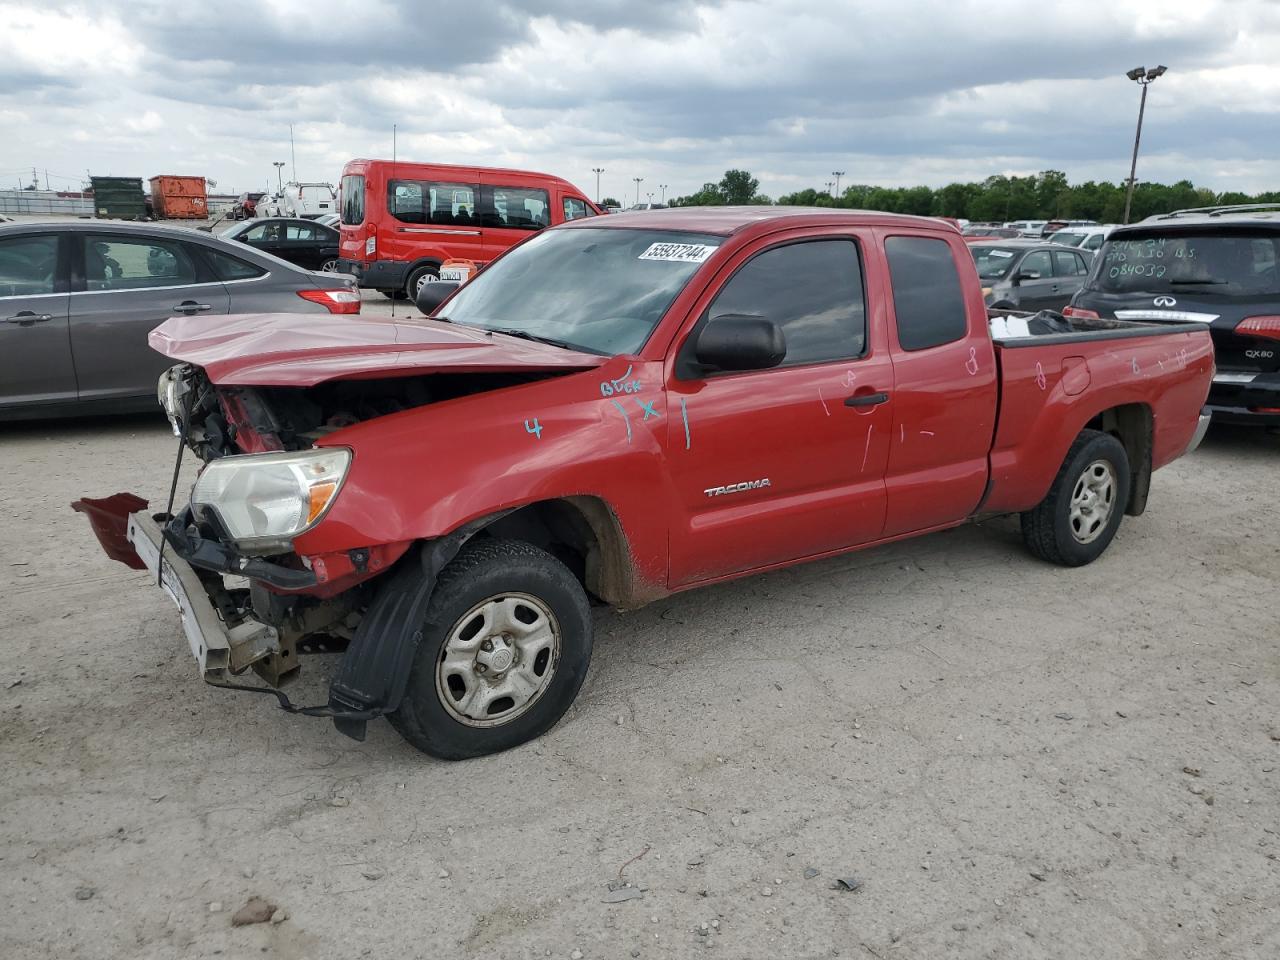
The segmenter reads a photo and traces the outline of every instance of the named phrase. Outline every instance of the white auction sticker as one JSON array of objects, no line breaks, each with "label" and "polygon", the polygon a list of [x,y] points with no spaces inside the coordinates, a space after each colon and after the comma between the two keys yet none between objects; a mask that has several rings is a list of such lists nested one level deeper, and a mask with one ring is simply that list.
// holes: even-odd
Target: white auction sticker
[{"label": "white auction sticker", "polygon": [[700,263],[704,262],[717,248],[713,246],[697,244],[671,243],[653,243],[637,258],[643,260]]}]

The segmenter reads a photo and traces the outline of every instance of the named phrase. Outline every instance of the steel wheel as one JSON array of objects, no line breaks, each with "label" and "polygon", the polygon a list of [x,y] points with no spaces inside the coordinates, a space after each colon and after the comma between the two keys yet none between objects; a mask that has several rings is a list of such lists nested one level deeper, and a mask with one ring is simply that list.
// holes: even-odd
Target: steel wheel
[{"label": "steel wheel", "polygon": [[1095,460],[1086,467],[1074,485],[1069,507],[1069,521],[1072,535],[1078,543],[1087,544],[1095,540],[1106,528],[1115,505],[1116,476],[1114,466],[1107,460]]},{"label": "steel wheel", "polygon": [[489,597],[474,606],[455,623],[442,647],[436,671],[436,691],[442,705],[453,718],[469,726],[490,727],[506,724],[527,712],[545,692],[555,672],[561,653],[561,628],[548,606],[537,598],[520,592]]},{"label": "steel wheel", "polygon": [[416,279],[414,283],[413,293],[415,300],[417,295],[426,284],[435,281],[439,279],[438,275],[428,271],[424,271]]}]

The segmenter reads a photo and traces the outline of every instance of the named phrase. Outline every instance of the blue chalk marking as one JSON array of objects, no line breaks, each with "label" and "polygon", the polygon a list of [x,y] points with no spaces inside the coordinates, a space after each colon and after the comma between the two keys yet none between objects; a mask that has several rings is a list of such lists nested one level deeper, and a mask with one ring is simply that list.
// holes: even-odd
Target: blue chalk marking
[{"label": "blue chalk marking", "polygon": [[681,413],[684,427],[686,450],[690,449],[691,445],[690,429],[687,414],[687,406],[685,398],[680,398]]},{"label": "blue chalk marking", "polygon": [[640,407],[644,414],[643,420],[647,421],[651,416],[655,418],[659,416],[658,412],[654,409],[653,404],[656,401],[644,401],[636,399],[636,403]]},{"label": "blue chalk marking", "polygon": [[632,443],[632,429],[629,421],[629,417],[625,409],[621,403],[615,399],[610,401],[617,408],[624,418],[624,422],[627,430],[627,442]]},{"label": "blue chalk marking", "polygon": [[534,418],[531,423],[527,418],[524,422],[524,427],[527,433],[533,434],[538,439],[540,439],[540,435],[543,428],[539,423],[537,418]]}]

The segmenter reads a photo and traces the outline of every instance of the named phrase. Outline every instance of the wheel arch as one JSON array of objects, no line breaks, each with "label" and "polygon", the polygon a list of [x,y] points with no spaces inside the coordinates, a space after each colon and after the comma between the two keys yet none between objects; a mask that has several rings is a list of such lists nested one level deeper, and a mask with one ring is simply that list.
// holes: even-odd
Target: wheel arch
[{"label": "wheel arch", "polygon": [[1085,429],[1094,429],[1115,436],[1124,447],[1129,461],[1130,473],[1130,487],[1125,509],[1127,515],[1138,516],[1144,513],[1149,494],[1152,468],[1154,421],[1151,407],[1144,403],[1128,403],[1111,407],[1098,413],[1085,424]]}]

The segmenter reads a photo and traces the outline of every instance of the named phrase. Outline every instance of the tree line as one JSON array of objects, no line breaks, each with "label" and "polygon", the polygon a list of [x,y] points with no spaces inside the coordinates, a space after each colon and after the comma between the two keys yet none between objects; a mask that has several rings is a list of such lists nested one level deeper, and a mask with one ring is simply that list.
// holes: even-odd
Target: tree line
[{"label": "tree line", "polygon": [[[991,176],[980,182],[954,183],[935,189],[927,186],[889,187],[855,184],[845,187],[838,196],[812,188],[781,196],[775,201],[781,205],[837,207],[956,218],[982,222],[1033,219],[1079,219],[1118,224],[1124,215],[1125,185],[1103,181],[1087,181],[1071,185],[1062,171],[1050,170],[1027,176]],[[1139,182],[1135,188],[1130,219],[1134,221],[1183,208],[1246,203],[1280,203],[1280,190],[1251,195],[1238,191],[1216,192],[1182,179],[1174,184]],[[728,170],[718,183],[707,182],[700,191],[671,200],[671,206],[772,204],[774,200],[758,192],[759,182],[745,170]]]}]

